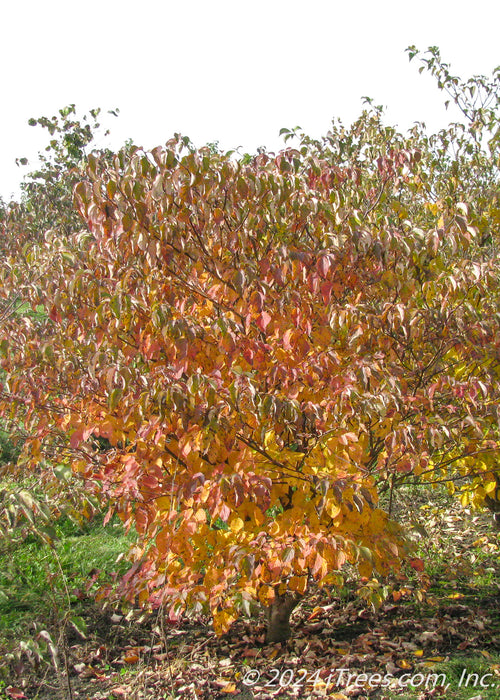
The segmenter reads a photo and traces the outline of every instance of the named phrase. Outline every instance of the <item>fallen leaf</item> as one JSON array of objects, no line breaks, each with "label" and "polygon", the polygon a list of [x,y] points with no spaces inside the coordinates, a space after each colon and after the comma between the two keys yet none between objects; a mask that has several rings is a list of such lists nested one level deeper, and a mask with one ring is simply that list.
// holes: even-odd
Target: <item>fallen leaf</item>
[{"label": "fallen leaf", "polygon": [[232,693],[236,691],[237,689],[236,684],[232,682],[228,682],[227,680],[223,679],[219,679],[214,681],[215,685],[219,687],[221,692],[228,693]]},{"label": "fallen leaf", "polygon": [[259,655],[259,649],[253,648],[244,649],[241,655],[246,658],[253,658]]},{"label": "fallen leaf", "polygon": [[11,698],[17,699],[21,700],[27,697],[21,689],[15,687],[9,686],[9,687],[5,689],[5,693]]},{"label": "fallen leaf", "polygon": [[418,636],[419,641],[423,643],[440,642],[442,638],[441,637],[437,632],[431,632],[427,631],[422,633]]},{"label": "fallen leaf", "polygon": [[308,617],[309,618],[306,619],[311,620],[319,616],[324,614],[324,610],[325,609],[320,606],[316,606]]}]

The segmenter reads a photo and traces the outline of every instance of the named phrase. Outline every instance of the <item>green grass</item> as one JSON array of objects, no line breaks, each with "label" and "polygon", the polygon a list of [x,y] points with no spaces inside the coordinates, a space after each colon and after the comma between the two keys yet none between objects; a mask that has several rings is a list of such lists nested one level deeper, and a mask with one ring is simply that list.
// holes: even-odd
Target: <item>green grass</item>
[{"label": "green grass", "polygon": [[114,520],[104,527],[99,521],[80,527],[64,517],[54,525],[58,538],[52,547],[31,534],[22,539],[4,543],[0,550],[0,637],[22,636],[33,622],[48,623],[57,611],[64,611],[70,606],[76,608],[80,607],[79,599],[93,573],[96,577],[96,586],[108,579],[112,573],[123,573],[127,565],[126,560],[116,564],[117,557],[128,550],[131,540],[130,536],[126,536],[120,523]]},{"label": "green grass", "polygon": [[[412,671],[411,675],[415,681],[415,686],[411,688],[411,692],[406,692],[392,696],[401,700],[416,700],[421,692],[430,691],[444,680],[444,697],[456,700],[469,700],[480,695],[482,700],[497,700],[500,694],[500,653],[498,654],[490,654],[488,659],[483,656],[458,654],[449,659],[446,663],[437,663],[431,668],[427,668],[417,672]],[[390,694],[385,697],[392,697]]]}]

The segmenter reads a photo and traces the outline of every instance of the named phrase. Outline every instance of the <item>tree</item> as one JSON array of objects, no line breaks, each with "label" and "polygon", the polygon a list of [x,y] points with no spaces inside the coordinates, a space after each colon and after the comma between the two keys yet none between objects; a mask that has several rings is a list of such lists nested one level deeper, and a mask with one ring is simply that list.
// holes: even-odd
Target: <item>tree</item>
[{"label": "tree", "polygon": [[[86,178],[75,188],[75,202],[85,225],[71,236],[54,236],[33,246],[30,255],[34,278],[24,297],[32,308],[45,310],[36,326],[24,315],[9,316],[2,331],[3,390],[0,408],[27,426],[25,452],[36,464],[45,453],[66,464],[139,534],[132,568],[123,581],[122,593],[142,603],[167,604],[172,620],[188,609],[212,611],[215,629],[222,633],[255,599],[268,607],[268,641],[284,640],[290,633],[289,615],[312,583],[341,586],[343,565],[352,564],[362,577],[384,576],[412,553],[404,532],[379,505],[379,491],[404,479],[439,474],[450,481],[450,465],[464,477],[479,472],[484,493],[490,495],[498,456],[498,336],[495,317],[498,294],[498,263],[494,251],[485,256],[472,202],[440,201],[439,187],[446,183],[420,131],[406,138],[382,124],[380,110],[367,109],[350,130],[336,124],[322,142],[299,135],[299,147],[238,160],[213,148],[194,149],[180,135],[149,153],[130,148],[112,159],[89,156]],[[4,294],[15,287],[15,264],[3,270]],[[97,440],[106,440],[110,450],[98,450]]]},{"label": "tree", "polygon": [[[59,235],[67,235],[79,229],[82,221],[73,206],[73,188],[82,178],[85,168],[87,156],[100,132],[101,125],[98,120],[101,112],[100,108],[92,109],[80,119],[77,118],[75,105],[71,104],[59,110],[59,114],[52,117],[30,118],[29,125],[46,129],[50,138],[43,152],[38,154],[39,160],[37,167],[26,174],[21,184],[21,201],[0,202],[0,223],[4,221],[10,234],[2,234],[2,254],[13,254],[20,257],[24,245],[41,238],[47,231],[57,230]],[[26,167],[29,159],[22,157],[17,159],[17,165]],[[101,150],[101,156],[109,158],[112,153],[108,150]],[[118,116],[118,110],[111,110],[109,114]],[[107,136],[110,132],[106,130],[103,135]]]},{"label": "tree", "polygon": [[[0,280],[5,281],[0,297],[0,313],[1,335],[20,332],[22,337],[26,326],[35,337],[40,326],[42,334],[46,318],[42,308],[28,308],[29,291],[50,273],[52,258],[50,252],[52,239],[65,238],[82,227],[81,218],[73,206],[73,189],[84,175],[87,156],[100,133],[99,117],[101,109],[94,109],[79,119],[74,105],[68,105],[51,118],[43,117],[28,120],[31,126],[39,126],[47,130],[50,138],[36,168],[25,175],[21,187],[21,201],[0,202],[0,250],[2,261],[0,268]],[[40,494],[28,491],[25,483],[18,483],[4,499],[0,511],[0,533],[9,535],[13,513],[27,520],[39,535],[49,540],[54,530],[47,525],[48,514],[58,514],[62,509],[78,518],[95,510],[81,485],[72,478],[70,469],[61,469],[57,463],[45,462],[37,468],[45,488],[45,503],[40,502]],[[2,416],[0,432],[6,435],[5,455],[10,469],[14,469],[13,458],[28,435],[25,425],[16,420],[15,412],[7,411]],[[35,250],[43,240],[49,252],[42,260]],[[13,483],[22,481],[23,464],[15,469]],[[23,157],[17,160],[19,166],[28,166],[28,160]],[[100,155],[105,159],[110,157],[110,150],[100,150]],[[109,113],[117,116],[118,109]],[[55,242],[54,253],[58,246]]]},{"label": "tree", "polygon": [[407,48],[410,61],[419,56],[421,64],[419,71],[427,70],[436,78],[438,88],[444,92],[448,98],[445,103],[447,109],[451,103],[457,108],[462,120],[451,124],[434,135],[428,136],[417,126],[415,130],[422,142],[422,150],[427,156],[426,174],[422,183],[434,202],[444,208],[454,206],[459,202],[466,203],[469,209],[469,217],[478,230],[480,247],[490,253],[498,253],[498,223],[500,219],[500,193],[499,189],[500,141],[499,109],[500,105],[500,66],[493,71],[491,79],[481,75],[464,80],[450,72],[450,66],[443,61],[437,47],[430,47],[423,56],[414,46]]}]

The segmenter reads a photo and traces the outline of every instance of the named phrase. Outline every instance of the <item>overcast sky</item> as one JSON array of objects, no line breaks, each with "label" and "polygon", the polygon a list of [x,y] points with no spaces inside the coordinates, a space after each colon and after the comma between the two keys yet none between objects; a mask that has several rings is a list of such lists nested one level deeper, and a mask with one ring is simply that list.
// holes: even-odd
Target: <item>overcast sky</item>
[{"label": "overcast sky", "polygon": [[0,12],[1,31],[0,52],[2,75],[0,194],[7,200],[17,189],[24,170],[15,166],[15,157],[28,157],[33,164],[46,139],[41,129],[26,125],[30,117],[51,116],[64,106],[74,102],[81,113],[95,107],[120,109],[120,118],[110,120],[111,140],[107,145],[118,148],[128,138],[147,148],[163,143],[176,131],[189,136],[197,146],[217,140],[224,149],[241,147],[244,152],[263,146],[276,150],[283,144],[278,137],[279,128],[300,125],[312,137],[326,133],[334,116],[348,123],[362,111],[361,97],[367,95],[387,107],[387,120],[405,129],[419,119],[435,130],[449,121],[443,106],[444,99],[429,75],[419,75],[416,62],[409,63],[404,49],[413,43],[422,50],[437,44],[453,71],[463,77],[478,73],[489,74],[500,62],[500,3],[489,0],[420,0],[416,2],[385,0],[301,0],[211,0],[88,0],[78,3],[67,0],[4,0]]}]

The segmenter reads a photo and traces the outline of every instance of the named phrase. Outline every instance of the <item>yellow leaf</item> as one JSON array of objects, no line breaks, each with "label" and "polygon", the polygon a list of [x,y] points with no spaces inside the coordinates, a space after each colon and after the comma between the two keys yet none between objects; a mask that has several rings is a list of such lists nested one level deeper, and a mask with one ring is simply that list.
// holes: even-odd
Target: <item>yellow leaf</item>
[{"label": "yellow leaf", "polygon": [[497,482],[495,481],[489,481],[484,487],[485,490],[487,494],[495,494],[498,488]]},{"label": "yellow leaf", "polygon": [[358,551],[361,556],[365,560],[371,563],[373,563],[373,554],[371,550],[367,547],[363,546],[359,546],[361,547],[358,547]]},{"label": "yellow leaf", "polygon": [[377,508],[372,512],[370,520],[370,528],[372,533],[376,534],[382,531],[386,527],[387,521],[387,516],[382,510]]},{"label": "yellow leaf", "polygon": [[280,530],[278,523],[276,521],[272,523],[271,524],[268,529],[269,534],[275,536],[279,534]]},{"label": "yellow leaf", "polygon": [[194,520],[199,523],[203,523],[206,522],[206,513],[204,509],[200,508],[195,512],[194,516]]},{"label": "yellow leaf", "polygon": [[213,624],[215,633],[219,636],[227,632],[233,622],[237,619],[237,615],[230,610],[221,610],[213,613]]},{"label": "yellow leaf", "polygon": [[331,501],[330,501],[325,505],[325,510],[330,517],[334,520],[340,515],[341,515],[341,508],[335,502]]},{"label": "yellow leaf", "polygon": [[244,523],[242,519],[238,517],[231,519],[230,526],[230,528],[233,533],[237,533],[238,532],[244,528]]},{"label": "yellow leaf", "polygon": [[487,537],[484,537],[484,536],[474,541],[472,546],[475,547],[481,546],[487,543],[488,541]]},{"label": "yellow leaf", "polygon": [[370,578],[373,572],[373,568],[371,564],[367,561],[363,561],[358,564],[358,569],[360,576],[366,578]]},{"label": "yellow leaf", "polygon": [[119,387],[115,387],[110,393],[108,399],[108,404],[111,411],[113,411],[117,406],[123,394],[123,390]]},{"label": "yellow leaf", "polygon": [[469,505],[470,501],[470,496],[469,492],[465,491],[461,496],[460,500],[463,507],[467,507]]},{"label": "yellow leaf", "polygon": [[147,601],[149,597],[149,593],[148,590],[147,590],[142,589],[139,593],[138,597],[139,605],[144,605],[146,601]]},{"label": "yellow leaf", "polygon": [[306,592],[307,586],[307,576],[292,576],[288,583],[289,590],[296,591],[302,594]]},{"label": "yellow leaf", "polygon": [[266,605],[270,603],[274,598],[274,591],[272,587],[267,585],[264,585],[259,588],[258,597],[261,602]]},{"label": "yellow leaf", "polygon": [[260,507],[256,505],[255,505],[253,509],[253,517],[254,521],[257,526],[261,526],[264,523],[265,519],[264,513]]},{"label": "yellow leaf", "polygon": [[164,496],[163,496],[156,499],[156,504],[159,510],[162,511],[169,511],[171,506],[171,501],[170,497]]}]

